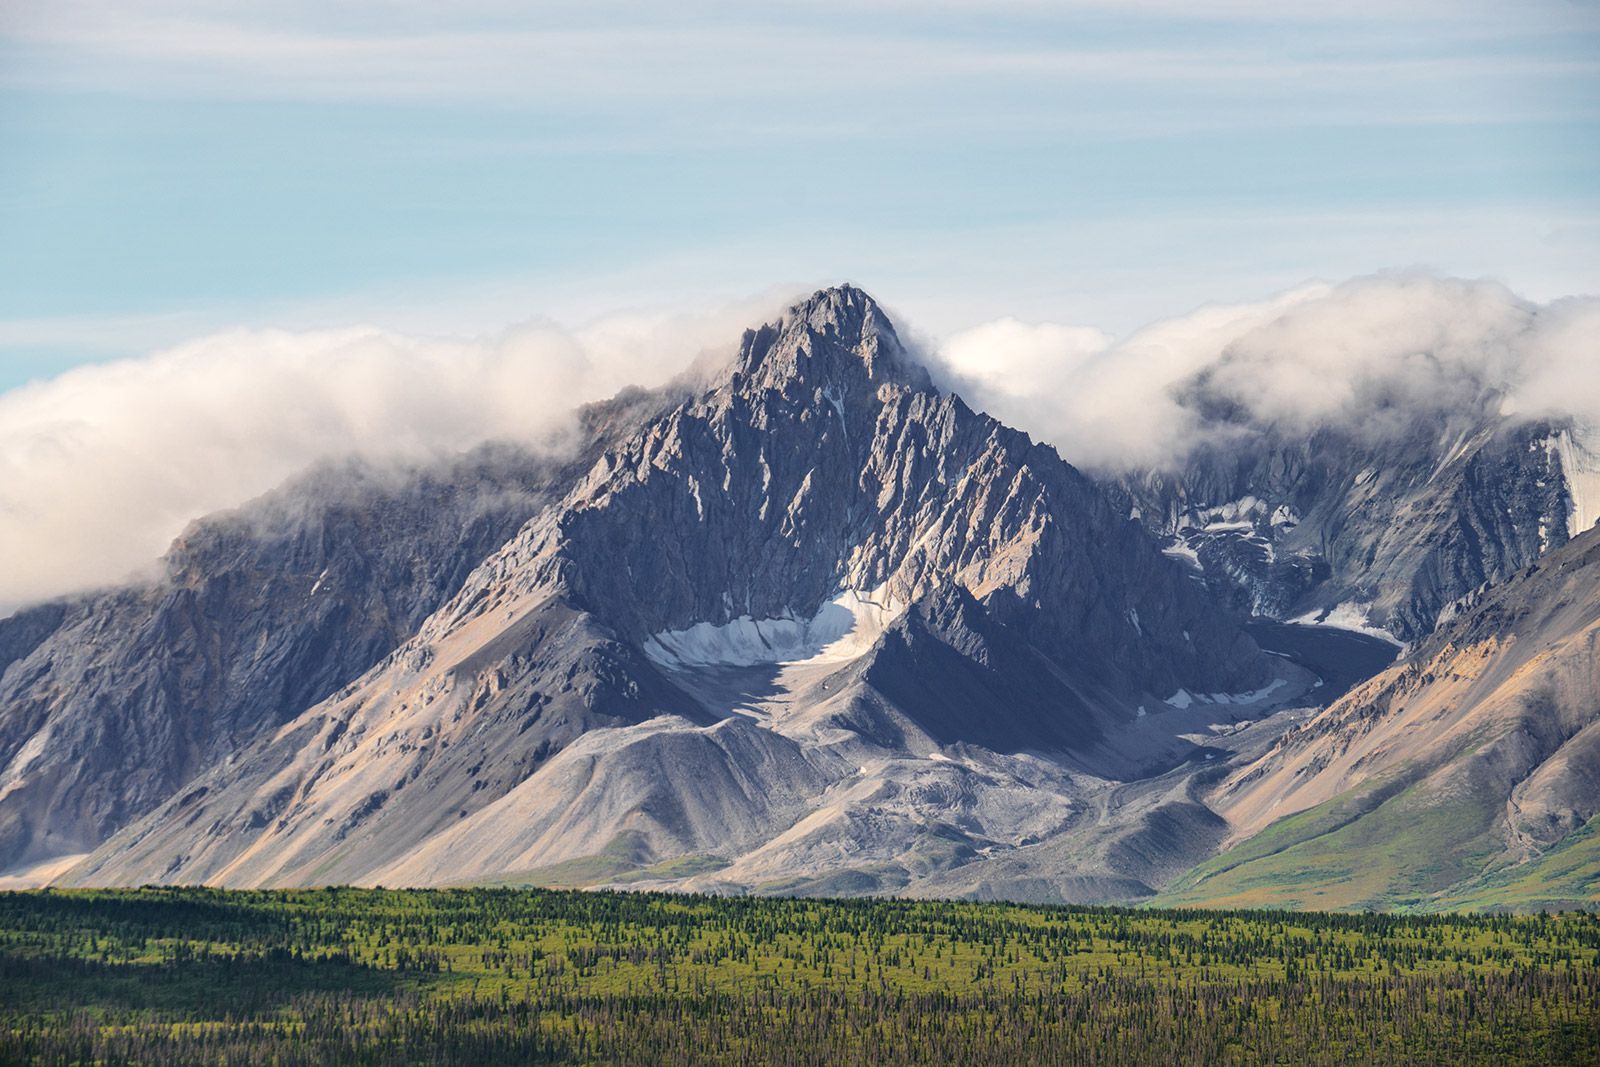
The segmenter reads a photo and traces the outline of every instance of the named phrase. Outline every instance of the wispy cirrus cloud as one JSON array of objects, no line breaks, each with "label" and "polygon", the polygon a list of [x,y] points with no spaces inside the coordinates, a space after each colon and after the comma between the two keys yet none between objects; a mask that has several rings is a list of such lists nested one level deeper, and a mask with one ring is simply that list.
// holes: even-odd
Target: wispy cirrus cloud
[{"label": "wispy cirrus cloud", "polygon": [[[945,122],[995,111],[961,106],[962,98],[1005,99],[1038,122],[1054,112],[1083,122],[1109,109],[1124,127],[1138,114],[1160,122],[1147,97],[1176,89],[1202,92],[1238,111],[1208,116],[1213,122],[1273,121],[1274,99],[1259,95],[1265,85],[1296,99],[1324,95],[1327,121],[1433,119],[1451,111],[1433,92],[1478,79],[1501,85],[1564,84],[1596,77],[1600,64],[1592,55],[1520,47],[1512,34],[1487,47],[1469,46],[1492,7],[1429,4],[1287,5],[1236,3],[1213,6],[1097,3],[918,6],[882,2],[778,13],[708,2],[669,21],[653,17],[648,5],[454,5],[438,10],[387,4],[321,6],[70,0],[14,14],[7,32],[12,59],[5,78],[14,84],[216,97],[430,101],[464,97],[502,106],[531,103],[599,112],[625,107],[746,101],[752,128],[776,100],[802,111],[826,101],[854,97],[867,112],[915,123],[943,110]],[[1402,27],[1380,47],[1342,48],[1322,39],[1298,49],[1279,30],[1286,23]],[[1457,120],[1526,115],[1528,105],[1502,93],[1486,93],[1453,109]],[[1540,3],[1527,8],[1520,28],[1547,37],[1583,20],[1564,5]],[[1199,33],[1143,33],[1154,16],[1198,24]],[[1090,94],[1109,91],[1089,109],[1066,107],[1059,94]],[[1258,25],[1260,34],[1204,32],[1216,23]],[[926,91],[941,88],[947,108],[928,109]],[[1028,107],[1042,90],[1053,107]],[[1207,120],[1192,108],[1187,121]]]}]

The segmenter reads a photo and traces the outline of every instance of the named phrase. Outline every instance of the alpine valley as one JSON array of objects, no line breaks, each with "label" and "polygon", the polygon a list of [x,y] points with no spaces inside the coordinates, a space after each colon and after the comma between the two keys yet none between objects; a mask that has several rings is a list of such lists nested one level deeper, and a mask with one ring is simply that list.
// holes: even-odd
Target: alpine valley
[{"label": "alpine valley", "polygon": [[744,336],[732,361],[582,409],[575,442],[557,452],[504,443],[429,465],[326,464],[235,511],[197,521],[168,551],[160,578],[31,607],[0,622],[0,868],[8,885],[431,886],[515,884],[831,896],[863,894],[1032,901],[1217,903],[1346,909],[1594,906],[1600,893],[1600,485],[1579,425],[1509,414],[1490,389],[1376,432],[1298,431],[1243,414],[1209,370],[1187,382],[1178,400],[1217,431],[1172,468],[1089,474],[941,387],[869,296],[849,286],[820,291]]}]

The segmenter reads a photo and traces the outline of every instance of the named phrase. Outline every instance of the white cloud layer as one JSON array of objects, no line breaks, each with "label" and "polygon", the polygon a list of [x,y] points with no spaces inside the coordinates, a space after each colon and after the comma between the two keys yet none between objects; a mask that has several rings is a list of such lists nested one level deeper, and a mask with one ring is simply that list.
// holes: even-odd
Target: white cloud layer
[{"label": "white cloud layer", "polygon": [[[217,334],[136,360],[86,366],[0,397],[0,606],[119,581],[155,560],[189,520],[254,497],[320,459],[352,454],[409,459],[462,451],[486,440],[508,438],[558,447],[574,407],[630,384],[657,385],[707,352],[730,352],[744,327],[772,318],[783,299],[772,292],[737,306],[696,316],[616,315],[576,331],[537,322],[475,340],[420,339],[368,327],[317,331],[241,330]],[[977,406],[1056,445],[1068,460],[1090,469],[1114,470],[1169,465],[1222,430],[1199,410],[1228,408],[1238,424],[1303,432],[1330,425],[1358,426],[1379,434],[1423,411],[1490,402],[1526,416],[1569,416],[1600,427],[1600,298],[1578,297],[1538,306],[1497,283],[1408,272],[1308,285],[1256,304],[1207,307],[1116,339],[1097,329],[1003,318],[948,335],[928,356],[943,382]]]},{"label": "white cloud layer", "polygon": [[0,608],[119,581],[154,561],[189,520],[251,499],[320,459],[349,455],[410,460],[463,451],[485,440],[506,439],[559,448],[575,407],[631,384],[658,385],[703,354],[736,343],[742,326],[773,311],[769,299],[703,316],[617,315],[576,331],[537,322],[475,340],[427,340],[367,327],[317,331],[243,330],[217,334],[139,359],[83,367],[0,395],[0,579]]},{"label": "white cloud layer", "polygon": [[[1377,435],[1404,426],[1421,411],[1462,410],[1484,403],[1526,416],[1570,417],[1600,427],[1600,298],[1576,297],[1541,306],[1524,300],[1498,282],[1443,278],[1422,271],[1360,277],[1338,285],[1311,284],[1258,304],[1208,308],[1145,328],[1116,343],[1101,343],[1096,332],[1003,319],[947,337],[933,357],[949,384],[975,404],[1053,444],[1073,463],[1103,471],[1169,466],[1201,442],[1247,427],[1277,427],[1295,434],[1346,426]],[[1226,426],[1204,414],[1222,409],[1231,413]]]}]

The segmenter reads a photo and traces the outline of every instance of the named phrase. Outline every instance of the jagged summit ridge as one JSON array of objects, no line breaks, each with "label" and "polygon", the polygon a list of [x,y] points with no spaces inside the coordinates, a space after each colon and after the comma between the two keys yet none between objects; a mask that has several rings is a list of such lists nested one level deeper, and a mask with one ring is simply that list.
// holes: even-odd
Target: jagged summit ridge
[{"label": "jagged summit ridge", "polygon": [[937,391],[900,345],[888,318],[864,292],[847,287],[820,291],[746,339],[758,377],[733,379],[660,413],[605,455],[563,501],[467,583],[445,628],[522,598],[561,592],[635,641],[734,623],[809,619],[840,594],[904,608],[944,584],[957,583],[1083,673],[1142,679],[1165,695],[1182,686],[1212,692],[1252,688],[1261,678],[1258,656],[1232,620],[1217,616],[1178,567],[1160,556],[1141,530],[1122,519],[1099,488],[1050,449]]},{"label": "jagged summit ridge", "polygon": [[867,292],[848,284],[819,290],[789,308],[778,321],[745,333],[734,368],[732,386],[746,390],[774,389],[795,397],[808,388],[820,389],[837,403],[849,389],[871,391],[888,382],[923,389],[931,386],[928,372],[905,349],[886,313]]},{"label": "jagged summit ridge", "polygon": [[[1185,762],[1198,750],[1188,715],[1169,726],[1139,712],[1177,693],[1261,693],[1291,678],[1093,483],[1054,452],[934,388],[866,293],[844,287],[820,291],[746,338],[737,366],[720,382],[605,412],[610,435],[559,496],[472,571],[454,595],[385,660],[106,844],[75,879],[225,882],[428,881],[580,859],[622,835],[659,860],[716,850],[745,864],[727,877],[744,888],[827,866],[867,848],[892,865],[881,884],[895,884],[953,841],[962,857],[1056,834],[1087,807],[1063,760],[1117,774]],[[770,657],[744,645],[775,640],[795,648]],[[482,866],[462,869],[463,848]]]}]

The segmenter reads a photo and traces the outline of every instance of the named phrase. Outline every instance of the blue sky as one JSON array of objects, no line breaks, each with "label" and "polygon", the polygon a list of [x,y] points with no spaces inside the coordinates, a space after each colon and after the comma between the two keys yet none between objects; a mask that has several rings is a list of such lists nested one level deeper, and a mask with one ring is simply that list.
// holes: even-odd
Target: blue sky
[{"label": "blue sky", "polygon": [[1257,298],[1304,281],[1409,265],[1501,279],[1533,299],[1600,290],[1600,6],[1588,0],[1340,4],[857,0],[808,4],[308,3],[20,0],[0,16],[0,390],[87,361],[139,354],[234,325],[316,328],[363,322],[414,333],[471,334],[542,316],[575,325],[612,311],[729,301],[772,288],[853,279],[935,336],[1003,315],[1125,330],[1208,301]]}]

